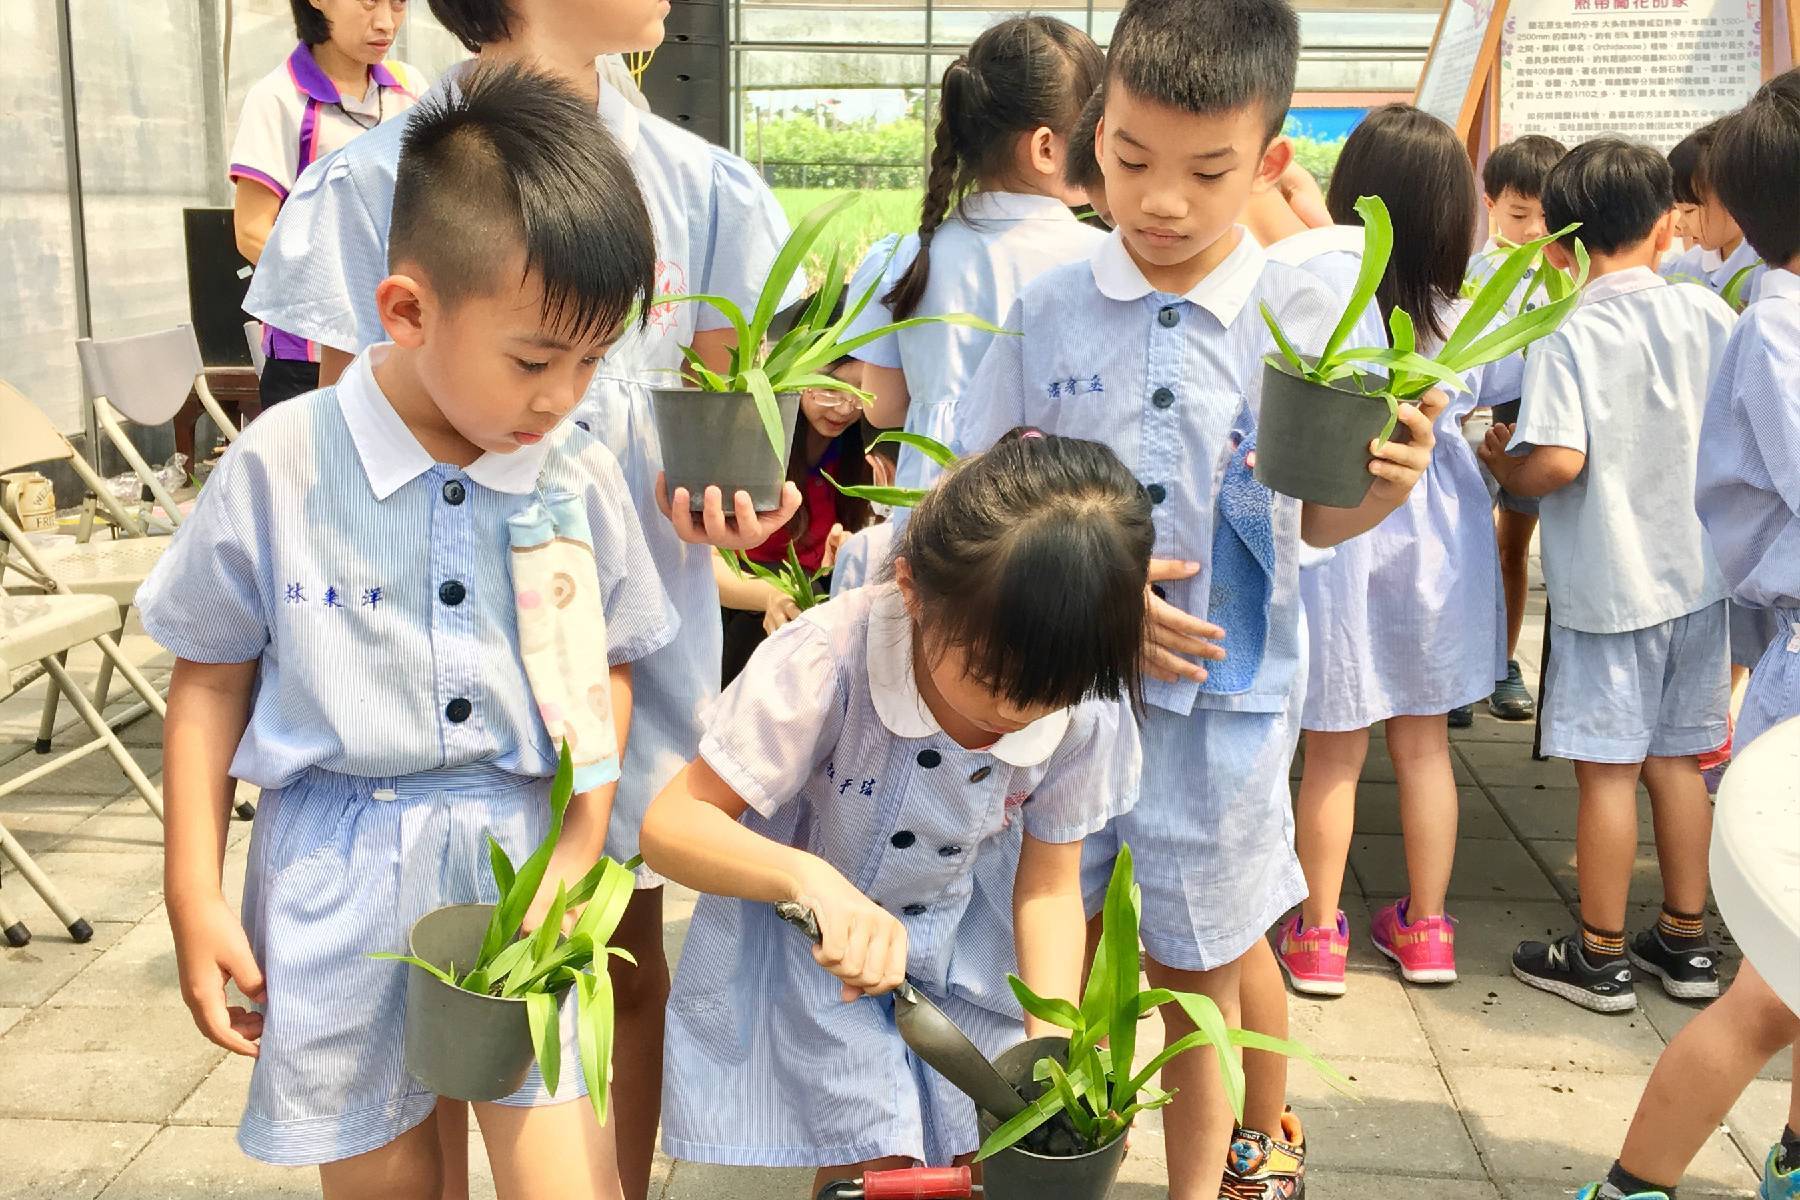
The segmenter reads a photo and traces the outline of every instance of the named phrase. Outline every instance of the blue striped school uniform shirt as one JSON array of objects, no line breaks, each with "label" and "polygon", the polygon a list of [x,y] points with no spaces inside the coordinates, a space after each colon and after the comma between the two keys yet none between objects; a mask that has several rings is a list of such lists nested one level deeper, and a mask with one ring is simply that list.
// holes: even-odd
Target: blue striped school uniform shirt
[{"label": "blue striped school uniform shirt", "polygon": [[1742,294],[1747,301],[1755,301],[1768,271],[1746,239],[1728,257],[1696,245],[1688,250],[1667,260],[1658,267],[1659,273],[1672,282],[1690,282],[1704,285],[1717,294],[1722,294],[1733,279],[1746,268],[1754,268]]},{"label": "blue striped school uniform shirt", "polygon": [[585,499],[607,624],[608,659],[613,665],[643,659],[669,642],[675,624],[632,510],[617,463],[601,444],[567,423],[543,442],[508,455],[487,453],[464,469],[435,462],[408,430],[376,384],[371,367],[386,350],[378,346],[357,359],[338,384],[272,410],[247,427],[203,487],[198,505],[137,597],[146,632],[180,658],[203,663],[260,662],[251,716],[230,773],[264,789],[280,788],[312,767],[350,776],[394,777],[482,762],[523,777],[552,775],[558,760],[533,701],[520,659],[506,520],[534,501],[538,487],[563,489]]},{"label": "blue striped school uniform shirt", "polygon": [[[605,357],[576,416],[618,459],[658,575],[682,621],[674,643],[641,664],[636,680],[634,720],[607,850],[621,862],[637,854],[637,834],[651,799],[693,755],[700,737],[699,709],[718,694],[722,633],[709,547],[684,544],[655,506],[654,487],[663,461],[648,388],[678,382],[682,347],[699,331],[726,326],[726,320],[710,307],[690,304],[652,307],[644,328],[630,332]],[[386,243],[404,123],[381,126],[306,172],[283,208],[245,301],[247,311],[326,344],[355,351],[384,338],[373,293],[386,271]],[[789,227],[777,201],[748,163],[642,110],[602,81],[597,116],[619,142],[633,168],[656,231],[658,291],[663,293],[708,292],[752,306]],[[461,72],[452,72],[438,87],[453,87]],[[641,870],[640,882],[653,885],[655,876]],[[804,282],[797,276],[790,297]]]},{"label": "blue striped school uniform shirt", "polygon": [[1735,319],[1728,305],[1701,286],[1669,283],[1647,266],[1605,275],[1587,285],[1580,304],[1559,329],[1530,348],[1521,407],[1509,451],[1536,446],[1564,447],[1584,452],[1587,464],[1574,481],[1543,498],[1540,520],[1546,586],[1557,624],[1586,633],[1613,633],[1644,629],[1702,609],[1726,597],[1726,588],[1694,510],[1693,494],[1703,410]]},{"label": "blue striped school uniform shirt", "polygon": [[[1160,584],[1169,602],[1202,619],[1209,613],[1217,491],[1241,425],[1253,427],[1260,400],[1264,356],[1275,348],[1258,306],[1266,301],[1291,339],[1303,349],[1322,347],[1343,306],[1322,283],[1300,269],[1273,262],[1241,228],[1236,248],[1185,296],[1157,292],[1144,278],[1116,232],[1100,242],[1090,257],[1050,270],[1027,287],[1004,322],[1021,336],[996,338],[966,394],[959,449],[981,451],[1020,424],[1107,443],[1147,488],[1154,503],[1155,557],[1201,563],[1195,578]],[[1284,710],[1302,657],[1298,576],[1300,507],[1296,500],[1273,497],[1275,562],[1267,638],[1259,671],[1247,690],[1236,694],[1200,693],[1198,684],[1145,679],[1149,703],[1183,715],[1199,707],[1275,714]]]}]

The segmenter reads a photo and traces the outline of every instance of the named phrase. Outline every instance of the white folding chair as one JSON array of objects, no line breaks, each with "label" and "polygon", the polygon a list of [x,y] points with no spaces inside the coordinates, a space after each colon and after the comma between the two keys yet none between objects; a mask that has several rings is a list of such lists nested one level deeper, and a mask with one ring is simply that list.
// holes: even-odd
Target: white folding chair
[{"label": "white folding chair", "polygon": [[[34,543],[4,510],[0,517],[0,583],[11,575],[14,592],[103,596],[117,609],[121,626],[138,591],[171,540],[166,536],[146,536],[140,523],[115,500],[98,474],[38,409],[6,382],[0,379],[0,429],[7,431],[0,443],[0,473],[46,462],[66,463],[86,485],[123,536],[46,548]],[[150,711],[163,714],[163,698],[108,638],[101,639],[105,655],[93,700],[98,708],[105,708],[114,669],[119,671],[144,701],[118,719],[121,724]],[[36,750],[48,754],[55,724],[59,691],[49,690]]]},{"label": "white folding chair", "polygon": [[[61,594],[17,596],[0,587],[0,699],[47,675],[52,691],[60,691],[77,708],[94,739],[0,784],[0,800],[102,748],[109,751],[130,783],[160,820],[163,812],[160,791],[147,777],[102,714],[69,675],[62,662],[69,650],[92,641],[110,656],[117,651],[112,636],[121,626],[119,610],[105,596]],[[22,846],[0,822],[0,852],[43,899],[78,943],[92,938],[92,926],[72,908]],[[28,943],[32,934],[0,891],[0,928],[8,944],[17,947]]]},{"label": "white folding chair", "polygon": [[228,441],[235,441],[239,431],[212,395],[205,378],[199,347],[191,326],[185,324],[156,333],[107,340],[79,339],[76,345],[86,391],[100,429],[144,483],[173,526],[181,522],[181,513],[173,496],[128,437],[121,418],[143,426],[157,426],[172,422],[192,391]]}]

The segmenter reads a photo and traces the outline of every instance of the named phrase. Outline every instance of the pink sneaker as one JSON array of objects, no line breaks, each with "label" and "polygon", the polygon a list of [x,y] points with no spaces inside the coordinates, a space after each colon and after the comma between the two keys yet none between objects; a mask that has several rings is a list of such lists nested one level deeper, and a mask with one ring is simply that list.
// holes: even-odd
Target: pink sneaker
[{"label": "pink sneaker", "polygon": [[1302,917],[1297,913],[1290,924],[1283,925],[1278,954],[1280,963],[1293,988],[1300,993],[1319,996],[1342,996],[1345,992],[1345,967],[1349,944],[1347,920],[1340,909],[1335,928],[1317,927],[1302,930]]},{"label": "pink sneaker", "polygon": [[1406,899],[1402,899],[1378,910],[1371,921],[1371,934],[1375,948],[1398,965],[1403,978],[1408,982],[1418,984],[1452,983],[1457,980],[1454,946],[1456,921],[1448,916],[1424,917],[1414,924],[1407,923]]}]

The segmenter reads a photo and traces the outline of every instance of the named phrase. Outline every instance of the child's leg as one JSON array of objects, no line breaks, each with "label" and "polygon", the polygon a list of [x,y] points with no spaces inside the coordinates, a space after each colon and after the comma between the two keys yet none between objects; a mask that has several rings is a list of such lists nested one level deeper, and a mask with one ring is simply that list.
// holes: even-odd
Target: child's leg
[{"label": "child's leg", "polygon": [[629,951],[637,960],[636,966],[615,958],[610,964],[614,990],[616,1028],[612,1103],[609,1109],[617,1140],[618,1172],[624,1195],[631,1200],[641,1200],[648,1195],[660,1113],[663,1078],[664,1018],[671,983],[663,939],[663,888],[635,891],[617,929],[613,943]]},{"label": "child's leg", "polygon": [[904,1169],[914,1165],[911,1160],[899,1157],[891,1157],[855,1164],[820,1168],[815,1176],[811,1187],[804,1200],[811,1200],[822,1192],[826,1185],[833,1182],[857,1179],[871,1171],[879,1171]]},{"label": "child's leg", "polygon": [[1304,928],[1335,927],[1354,824],[1356,789],[1368,748],[1369,734],[1367,729],[1348,732],[1306,731],[1303,773],[1295,808],[1296,852],[1306,878],[1309,893],[1301,908]]},{"label": "child's leg", "polygon": [[469,1200],[469,1107],[467,1102],[440,1097],[431,1121],[437,1125],[442,1173],[439,1200]]},{"label": "child's leg", "polygon": [[[1735,981],[1722,997],[1698,1015],[1672,1040],[1660,1058],[1638,1106],[1618,1162],[1633,1175],[1666,1188],[1678,1185],[1689,1164],[1757,1073],[1777,1053],[1800,1037],[1800,1018],[1789,1010],[1746,960]],[[1798,1115],[1790,1108],[1790,1123]]]},{"label": "child's leg", "polygon": [[[1284,1039],[1289,1035],[1288,996],[1274,952],[1266,939],[1259,939],[1241,960],[1240,996],[1242,1028]],[[1285,1056],[1259,1051],[1248,1051],[1244,1053],[1245,1097],[1244,1127],[1282,1139],[1281,1117],[1286,1105],[1288,1061]]]},{"label": "child's leg", "polygon": [[381,1148],[319,1167],[324,1200],[437,1200],[443,1184],[437,1119],[428,1119]]},{"label": "child's leg", "polygon": [[[1608,950],[1616,939],[1619,949],[1605,955],[1608,959],[1622,954],[1626,911],[1631,875],[1637,848],[1637,781],[1642,767],[1638,764],[1575,762],[1579,794],[1576,861],[1581,916],[1590,951],[1601,948],[1594,939],[1604,937]],[[1703,859],[1707,849],[1703,842],[1698,850]]]},{"label": "child's leg", "polygon": [[1517,649],[1522,630],[1528,585],[1528,565],[1529,545],[1538,523],[1537,515],[1517,512],[1502,507],[1498,513],[1497,530],[1500,567],[1507,617],[1507,658],[1517,658]]},{"label": "child's leg", "polygon": [[[473,1106],[491,1162],[498,1200],[537,1200],[546,1196],[571,1200],[622,1200],[622,1193],[612,1129],[600,1127],[587,1096],[572,1101],[535,1107],[515,1107],[487,1102]],[[614,1097],[609,1111],[618,1111],[618,1097]]]},{"label": "child's leg", "polygon": [[[1177,1094],[1171,1104],[1162,1110],[1171,1200],[1217,1200],[1235,1119],[1223,1090],[1215,1054],[1203,1047],[1179,1057],[1162,1069],[1160,1086]],[[1147,972],[1151,985],[1207,995],[1217,1003],[1228,1027],[1240,1027],[1242,1014],[1240,992],[1243,959],[1209,971],[1193,972],[1169,968],[1147,957]],[[1161,1010],[1165,1028],[1165,1045],[1172,1044],[1195,1029],[1178,1007],[1168,1005]]]},{"label": "child's leg", "polygon": [[1651,797],[1659,868],[1663,883],[1665,909],[1674,914],[1698,916],[1704,912],[1708,888],[1708,856],[1711,839],[1712,808],[1696,757],[1651,757],[1643,764],[1643,778]]},{"label": "child's leg", "polygon": [[1444,715],[1425,717],[1395,717],[1387,720],[1387,739],[1396,774],[1409,887],[1408,919],[1443,915],[1457,844],[1459,807]]}]

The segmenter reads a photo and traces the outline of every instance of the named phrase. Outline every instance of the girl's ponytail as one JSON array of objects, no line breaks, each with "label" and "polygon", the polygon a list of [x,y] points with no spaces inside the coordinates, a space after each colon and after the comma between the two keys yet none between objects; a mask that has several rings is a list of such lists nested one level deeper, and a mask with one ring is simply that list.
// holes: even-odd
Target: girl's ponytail
[{"label": "girl's ponytail", "polygon": [[1018,135],[1048,126],[1066,137],[1104,74],[1103,53],[1085,33],[1055,18],[1032,16],[1006,19],[987,30],[947,68],[941,81],[938,116],[918,232],[920,245],[910,264],[883,299],[897,321],[913,316],[923,299],[930,275],[929,248],[936,232],[968,191],[982,179],[1008,171]]}]

